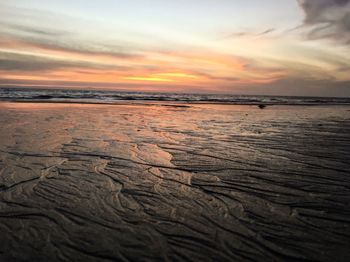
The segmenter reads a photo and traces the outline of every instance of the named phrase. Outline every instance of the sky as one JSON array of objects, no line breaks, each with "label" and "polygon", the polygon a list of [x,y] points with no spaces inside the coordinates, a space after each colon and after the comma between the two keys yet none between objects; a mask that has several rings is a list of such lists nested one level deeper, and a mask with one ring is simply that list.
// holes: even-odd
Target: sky
[{"label": "sky", "polygon": [[246,94],[263,95],[336,96],[350,96],[350,0],[175,0],[88,0],[0,0],[0,87],[44,87],[109,89],[127,91]]}]

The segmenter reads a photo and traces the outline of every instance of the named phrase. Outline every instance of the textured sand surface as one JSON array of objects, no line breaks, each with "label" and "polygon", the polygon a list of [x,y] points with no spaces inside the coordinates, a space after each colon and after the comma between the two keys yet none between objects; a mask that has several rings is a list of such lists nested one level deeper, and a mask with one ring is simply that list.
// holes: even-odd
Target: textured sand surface
[{"label": "textured sand surface", "polygon": [[268,261],[350,261],[350,108],[344,106],[322,107],[283,106],[269,107],[263,110],[250,106],[197,105],[182,107],[167,105],[85,105],[0,103],[0,261]]}]

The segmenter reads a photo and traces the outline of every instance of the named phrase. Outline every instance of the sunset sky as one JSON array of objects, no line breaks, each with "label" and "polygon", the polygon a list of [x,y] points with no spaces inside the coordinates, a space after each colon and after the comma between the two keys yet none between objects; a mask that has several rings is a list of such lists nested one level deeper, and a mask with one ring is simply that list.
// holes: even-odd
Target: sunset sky
[{"label": "sunset sky", "polygon": [[242,0],[132,0],[128,1],[116,0],[39,0],[0,0],[0,86],[28,86],[78,88],[94,88],[136,91],[232,93],[243,94],[316,95],[325,96],[350,96],[350,0]]}]

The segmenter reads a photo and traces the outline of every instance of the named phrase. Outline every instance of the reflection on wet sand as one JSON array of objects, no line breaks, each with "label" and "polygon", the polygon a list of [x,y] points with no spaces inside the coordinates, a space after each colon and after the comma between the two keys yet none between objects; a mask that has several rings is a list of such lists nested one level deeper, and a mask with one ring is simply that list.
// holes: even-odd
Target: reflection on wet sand
[{"label": "reflection on wet sand", "polygon": [[203,105],[180,106],[146,105],[101,105],[0,103],[0,242],[0,261],[7,261],[71,261],[108,261],[123,260],[220,261],[291,260],[346,261],[350,256],[350,110],[344,106],[322,107],[283,106],[269,107],[262,110],[255,106]]}]

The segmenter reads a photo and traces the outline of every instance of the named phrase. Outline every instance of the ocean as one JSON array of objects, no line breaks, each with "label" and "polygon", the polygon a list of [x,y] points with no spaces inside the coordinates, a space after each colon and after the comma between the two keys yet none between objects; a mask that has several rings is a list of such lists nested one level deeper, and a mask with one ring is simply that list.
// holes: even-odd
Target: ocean
[{"label": "ocean", "polygon": [[[76,261],[149,261],[331,261],[347,261],[350,255],[350,108],[348,99],[176,94],[126,93],[106,91],[93,91],[1,89],[1,100],[0,109],[0,261]],[[230,104],[280,104],[260,110],[258,106]]]},{"label": "ocean", "polygon": [[58,89],[39,89],[17,88],[0,88],[0,101],[12,101],[35,102],[65,102],[82,103],[111,104],[123,101],[129,101],[140,102],[149,101],[160,102],[165,101],[177,103],[209,103],[245,105],[255,105],[259,104],[272,105],[350,105],[350,98],[332,97],[301,97],[279,96],[261,96],[243,95],[221,94],[201,94],[179,93],[161,93],[139,92],[123,92],[115,91],[93,90],[80,90]]}]

